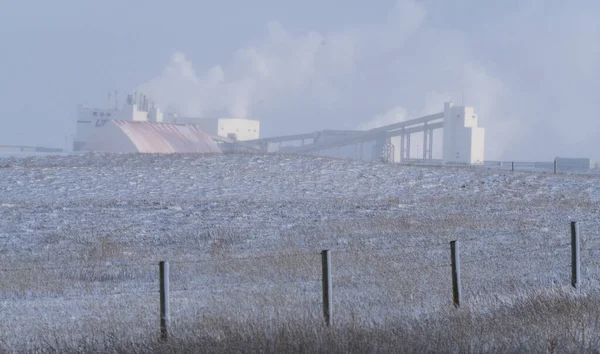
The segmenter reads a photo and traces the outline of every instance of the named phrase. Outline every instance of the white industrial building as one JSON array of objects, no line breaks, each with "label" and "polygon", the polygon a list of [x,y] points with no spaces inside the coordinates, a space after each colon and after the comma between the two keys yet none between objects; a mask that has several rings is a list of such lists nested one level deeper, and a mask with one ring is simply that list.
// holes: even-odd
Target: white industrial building
[{"label": "white industrial building", "polygon": [[244,119],[238,118],[202,118],[182,117],[175,114],[168,115],[168,122],[175,123],[182,123],[195,125],[210,135],[233,139],[239,141],[257,140],[260,136],[260,122],[257,120]]},{"label": "white industrial building", "polygon": [[191,152],[202,153],[220,153],[221,149],[209,134],[203,131],[199,126],[192,124],[163,122],[163,113],[157,108],[150,104],[144,95],[129,95],[123,107],[114,106],[109,102],[109,108],[101,109],[91,108],[81,104],[77,108],[76,132],[73,142],[73,151],[86,151],[119,152],[127,153],[132,152],[159,153]]},{"label": "white industrial building", "polygon": [[484,160],[484,129],[478,126],[478,117],[475,113],[473,107],[463,106],[453,106],[452,102],[446,102],[444,108],[443,133],[443,162],[449,164],[453,163],[466,164],[483,164]]}]

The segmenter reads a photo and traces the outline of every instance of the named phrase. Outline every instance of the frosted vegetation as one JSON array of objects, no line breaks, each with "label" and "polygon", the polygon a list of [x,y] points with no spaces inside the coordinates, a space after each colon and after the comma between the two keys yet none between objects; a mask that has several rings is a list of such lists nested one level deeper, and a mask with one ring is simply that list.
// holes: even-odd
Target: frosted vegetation
[{"label": "frosted vegetation", "polygon": [[[4,351],[151,351],[183,352],[197,350],[217,352],[354,352],[491,351],[578,352],[600,350],[600,238],[600,176],[519,172],[440,167],[414,167],[310,157],[239,155],[210,156],[188,155],[91,155],[0,159],[0,345]],[[173,338],[167,345],[159,342],[158,261],[170,260]],[[334,293],[334,327],[328,330],[321,322],[320,250],[332,250]],[[570,288],[570,243],[569,221],[580,221],[583,283],[580,290]],[[461,240],[463,304],[459,310],[452,306],[449,240]]]}]

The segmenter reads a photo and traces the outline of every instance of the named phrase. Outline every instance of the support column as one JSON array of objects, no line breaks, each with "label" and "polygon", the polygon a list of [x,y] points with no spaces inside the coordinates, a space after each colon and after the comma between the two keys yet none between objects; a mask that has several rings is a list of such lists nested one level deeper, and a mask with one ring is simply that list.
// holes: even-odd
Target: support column
[{"label": "support column", "polygon": [[428,157],[431,161],[433,158],[433,129],[430,129],[429,132],[429,141],[428,139],[429,147],[429,155]]},{"label": "support column", "polygon": [[410,140],[411,136],[411,133],[407,133],[406,136],[407,145],[406,148],[406,158],[408,161],[411,157],[410,152],[411,144]]},{"label": "support column", "polygon": [[404,128],[402,128],[402,132],[400,136],[400,163],[403,163],[405,159],[405,133]]},{"label": "support column", "polygon": [[426,122],[424,123],[423,138],[423,153],[422,157],[425,161],[428,155],[428,123]]}]

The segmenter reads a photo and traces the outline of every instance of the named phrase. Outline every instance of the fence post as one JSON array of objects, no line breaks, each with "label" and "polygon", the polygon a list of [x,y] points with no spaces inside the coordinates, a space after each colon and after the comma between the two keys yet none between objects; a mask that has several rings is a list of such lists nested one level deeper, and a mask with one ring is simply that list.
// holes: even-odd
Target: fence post
[{"label": "fence post", "polygon": [[579,235],[579,228],[577,222],[573,221],[571,224],[571,236],[572,274],[572,287],[577,288],[580,284],[580,258]]},{"label": "fence post", "polygon": [[557,161],[555,158],[554,163],[554,174],[557,174]]},{"label": "fence post", "polygon": [[168,338],[168,329],[170,321],[169,294],[169,263],[166,261],[162,261],[159,263],[160,277],[160,319],[161,339],[166,342]]},{"label": "fence post", "polygon": [[453,295],[454,303],[455,307],[459,307],[461,300],[461,292],[460,269],[459,241],[450,241],[451,251],[451,255],[452,275]]},{"label": "fence post", "polygon": [[322,258],[322,277],[323,299],[323,308],[325,320],[327,326],[332,326],[332,293],[331,270],[331,255],[329,250],[324,250],[321,252]]},{"label": "fence post", "polygon": [[511,162],[511,171],[514,172],[515,170],[515,163],[513,162]]}]

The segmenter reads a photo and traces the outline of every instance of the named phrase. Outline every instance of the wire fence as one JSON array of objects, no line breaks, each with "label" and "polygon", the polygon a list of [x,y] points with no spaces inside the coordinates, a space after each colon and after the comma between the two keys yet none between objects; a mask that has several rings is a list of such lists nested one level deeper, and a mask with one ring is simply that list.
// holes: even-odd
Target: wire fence
[{"label": "wire fence", "polygon": [[[390,247],[366,248],[361,250],[349,249],[332,250],[336,257],[341,258],[344,265],[357,264],[361,258],[364,265],[375,263],[384,257],[389,261],[402,266],[393,268],[394,273],[409,273],[419,270],[443,269],[451,266],[447,243],[424,243],[417,245]],[[265,263],[261,262],[253,267],[272,267],[273,263],[277,264],[290,262],[290,257],[295,257],[304,262],[303,266],[314,265],[313,269],[303,269],[304,274],[300,279],[310,279],[314,281],[320,281],[318,276],[319,257],[319,251],[303,251],[293,253],[287,252],[262,255],[235,255],[195,260],[171,260],[172,269],[182,271],[181,277],[185,277],[183,270],[194,271],[192,275],[207,275],[219,278],[218,268],[226,267],[221,270],[223,276],[234,274],[241,276],[252,268],[243,268],[256,261],[271,261]],[[0,267],[0,274],[25,273],[50,274],[54,272],[62,276],[71,277],[78,274],[93,273],[105,273],[111,271],[115,274],[131,272],[135,276],[135,270],[147,273],[156,273],[156,268],[159,261],[104,262],[96,264],[80,263],[73,264],[49,265],[39,261],[29,267]],[[511,249],[509,253],[505,254],[488,255],[469,252],[468,245],[476,243],[490,243],[490,239],[484,240],[472,238],[466,238],[460,240],[465,247],[463,264],[477,264],[484,266],[483,262],[502,260],[509,261],[522,257],[546,256],[567,251],[571,245],[564,242],[555,244],[547,243],[546,246],[532,247],[522,250]],[[409,266],[394,261],[394,257],[401,258],[404,254],[409,254],[429,264],[414,266]],[[584,249],[585,253],[598,252],[600,249]],[[496,236],[501,239],[509,234],[500,234]],[[108,281],[111,279],[99,279],[97,282]],[[198,269],[189,266],[206,266]],[[350,269],[349,274],[355,274],[354,270]],[[420,251],[418,258],[415,253],[416,250]],[[246,282],[256,284],[255,280]],[[90,275],[90,279],[94,279],[94,275]],[[433,256],[426,256],[433,252]],[[285,273],[285,269],[279,273]],[[240,283],[244,281],[235,280]]]},{"label": "wire fence", "polygon": [[[62,262],[61,266],[42,261],[33,261],[34,264],[26,267],[0,267],[0,273],[24,272],[59,271],[63,273],[70,271],[84,272],[90,270],[95,271],[124,269],[155,268],[159,261],[140,261],[118,262],[108,261],[91,264],[87,262],[75,263]],[[304,251],[292,253],[288,252],[254,256],[248,255],[232,255],[224,257],[218,257],[195,260],[174,260],[169,262],[175,266],[198,265],[212,265],[224,263],[231,266],[237,262],[246,261],[286,259],[288,257],[298,257],[314,261],[319,255],[319,251]],[[338,255],[360,255],[368,257],[380,254],[392,256],[419,250],[423,253],[434,251],[445,252],[449,249],[446,243],[424,243],[416,245],[406,245],[390,247],[365,248],[361,250],[351,249],[340,249],[330,248]],[[463,262],[463,264],[473,264],[489,260],[513,258],[517,256],[525,256],[530,257],[539,252],[545,255],[563,251],[571,247],[571,243],[561,242],[556,244],[548,243],[542,247],[528,248],[524,250],[511,249],[509,254],[491,255],[480,257],[469,253],[469,258],[476,258],[470,261]],[[437,262],[441,264],[402,268],[402,272],[409,272],[413,270],[438,268],[451,266],[449,262]],[[473,238],[460,239],[461,244],[490,243],[490,239],[484,240]],[[600,247],[582,250],[586,252],[600,252]],[[498,239],[505,237],[510,234],[499,234]]]},{"label": "wire fence", "polygon": [[[236,305],[242,306],[244,302],[269,304],[275,302],[288,306],[295,301],[320,306],[326,277],[330,275],[333,292],[329,294],[335,306],[337,296],[343,296],[345,303],[367,296],[374,296],[376,300],[427,296],[451,299],[457,287],[453,279],[461,269],[465,288],[469,290],[519,282],[530,284],[538,281],[542,286],[557,279],[563,285],[582,286],[572,278],[583,279],[579,269],[573,270],[584,260],[583,265],[598,264],[592,256],[600,251],[600,247],[580,247],[577,260],[573,257],[574,235],[569,243],[566,237],[519,248],[502,248],[502,241],[511,234],[502,232],[485,239],[466,237],[459,240],[461,247],[460,258],[453,258],[448,242],[424,242],[417,244],[372,247],[361,249],[329,248],[327,271],[323,253],[318,250],[285,251],[254,255],[229,254],[197,259],[168,259],[170,276],[167,283],[172,299],[179,301],[186,299],[202,301],[210,297],[214,302],[234,300]],[[158,264],[164,260],[148,259],[135,261],[112,260],[95,264],[63,261],[59,264],[37,262],[32,265],[20,267],[0,264],[0,298],[42,301],[101,301],[111,298],[128,297],[130,301],[157,302],[165,296]],[[461,299],[461,305],[468,301],[468,297]],[[529,279],[518,279],[526,273]],[[178,314],[186,313],[179,309]]]},{"label": "wire fence", "polygon": [[[600,164],[584,158],[578,159],[559,159],[552,161],[486,161],[482,164],[478,165],[458,164],[449,165],[458,168],[482,168],[506,171],[539,172],[546,173],[572,173],[595,174],[600,173]],[[447,166],[440,160],[424,160],[412,159],[402,163],[403,165],[416,166],[428,166],[432,167],[439,166]]]}]

